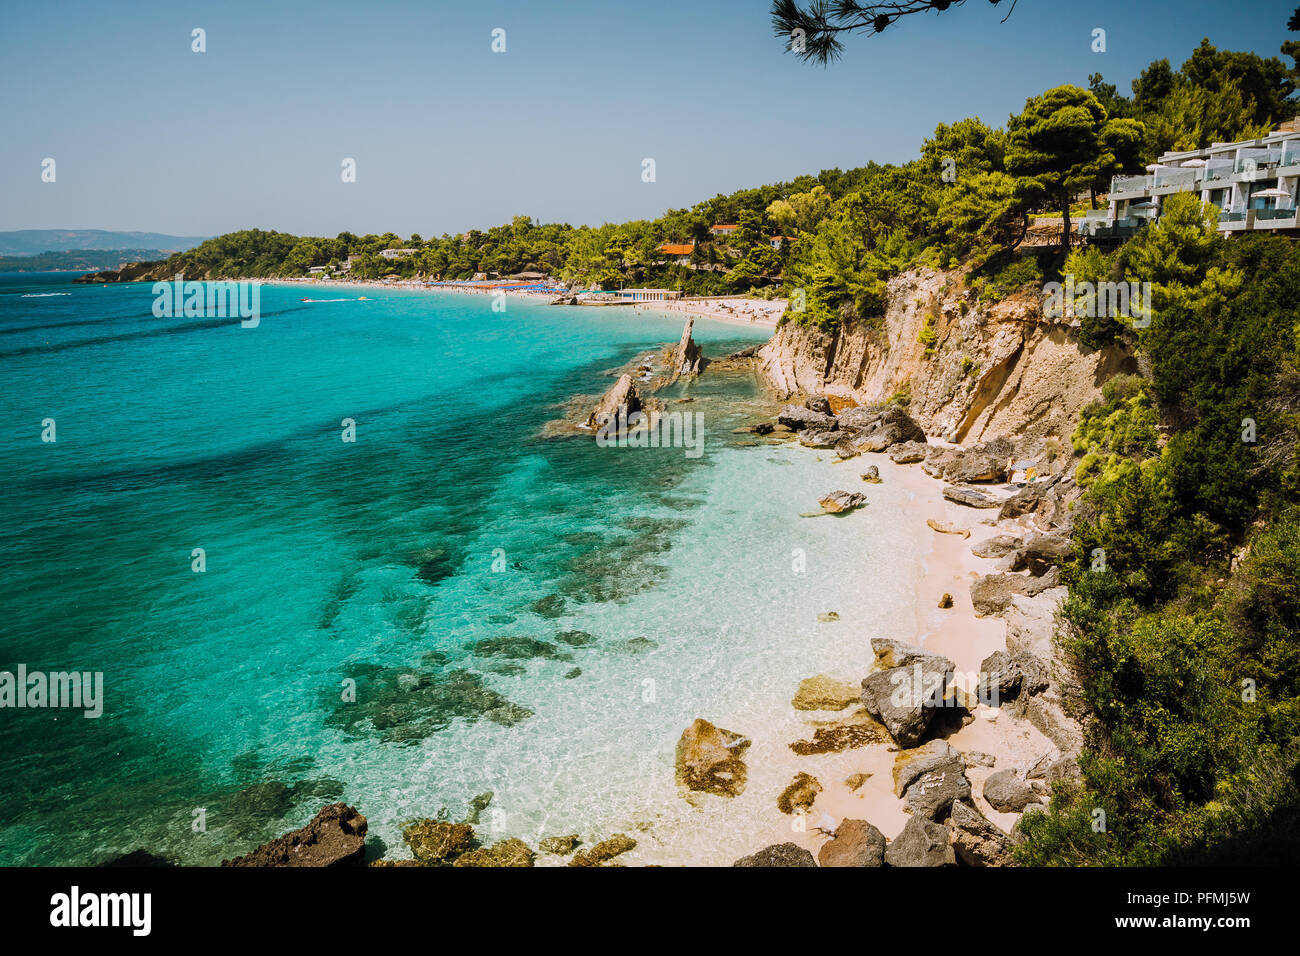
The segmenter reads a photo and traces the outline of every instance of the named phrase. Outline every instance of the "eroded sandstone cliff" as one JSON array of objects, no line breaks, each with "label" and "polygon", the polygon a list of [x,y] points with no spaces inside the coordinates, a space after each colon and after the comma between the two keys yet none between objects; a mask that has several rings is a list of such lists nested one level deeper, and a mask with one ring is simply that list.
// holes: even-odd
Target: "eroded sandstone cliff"
[{"label": "eroded sandstone cliff", "polygon": [[998,436],[1022,437],[1031,442],[1053,437],[1067,443],[1081,408],[1100,396],[1101,385],[1116,372],[1134,370],[1134,359],[1119,346],[1093,351],[1080,346],[1073,328],[1044,318],[1038,293],[1024,292],[992,305],[980,303],[959,272],[916,270],[896,276],[889,285],[886,313],[880,321],[846,323],[834,334],[785,322],[758,354],[760,372],[779,392],[834,395],[865,403],[880,402],[905,391],[910,393],[909,413],[931,434],[956,442],[978,441]]}]

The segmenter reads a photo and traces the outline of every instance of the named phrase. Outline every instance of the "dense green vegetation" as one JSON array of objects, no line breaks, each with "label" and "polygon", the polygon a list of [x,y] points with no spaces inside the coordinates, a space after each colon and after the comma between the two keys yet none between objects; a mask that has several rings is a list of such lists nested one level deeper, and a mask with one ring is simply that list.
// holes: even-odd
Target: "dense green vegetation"
[{"label": "dense green vegetation", "polygon": [[[1077,665],[1086,704],[1093,715],[1079,790],[1054,796],[1051,812],[1025,822],[1024,862],[1127,864],[1293,862],[1300,845],[1300,509],[1295,493],[1300,482],[1300,324],[1294,304],[1300,294],[1300,252],[1289,237],[1259,235],[1223,239],[1194,195],[1172,198],[1161,221],[1112,256],[1113,268],[1154,281],[1151,324],[1123,332],[1150,364],[1150,377],[1121,376],[1106,384],[1103,403],[1085,410],[1074,437],[1080,482],[1088,489],[1075,527],[1076,557],[1066,570],[1071,593],[1064,609],[1063,643]],[[1095,827],[1097,809],[1105,812],[1105,830]]]}]

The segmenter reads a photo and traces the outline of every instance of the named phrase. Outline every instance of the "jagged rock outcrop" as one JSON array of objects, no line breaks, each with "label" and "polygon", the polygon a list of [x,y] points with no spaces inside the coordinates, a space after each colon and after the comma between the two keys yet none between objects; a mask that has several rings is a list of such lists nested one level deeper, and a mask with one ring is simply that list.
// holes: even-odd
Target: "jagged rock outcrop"
[{"label": "jagged rock outcrop", "polygon": [[[630,374],[623,374],[598,402],[586,422],[587,427],[594,430],[599,430],[607,426],[618,416],[625,415],[630,417],[634,413],[642,410],[643,404],[635,383]],[[615,429],[626,423],[615,422]]]},{"label": "jagged rock outcrop", "polygon": [[885,401],[906,388],[910,395],[908,411],[927,433],[962,442],[998,435],[1020,435],[1030,439],[1055,438],[1067,442],[1080,409],[1100,396],[1100,385],[1114,373],[1134,370],[1134,359],[1117,345],[1093,352],[1081,347],[1072,328],[1043,318],[1040,293],[1028,290],[991,305],[980,302],[958,273],[916,269],[889,281],[885,313],[877,319],[849,321],[833,334],[787,321],[758,353],[760,373],[782,394],[820,394],[849,399],[864,405]]},{"label": "jagged rock outcrop", "polygon": [[222,867],[327,867],[357,865],[363,862],[367,820],[355,809],[341,802],[326,806],[304,827],[264,844],[245,856],[222,861]]},{"label": "jagged rock outcrop", "polygon": [[693,325],[693,317],[687,319],[682,336],[676,349],[673,354],[672,369],[669,384],[676,382],[682,375],[697,376],[702,372],[705,364],[701,348],[693,339],[692,335]]}]

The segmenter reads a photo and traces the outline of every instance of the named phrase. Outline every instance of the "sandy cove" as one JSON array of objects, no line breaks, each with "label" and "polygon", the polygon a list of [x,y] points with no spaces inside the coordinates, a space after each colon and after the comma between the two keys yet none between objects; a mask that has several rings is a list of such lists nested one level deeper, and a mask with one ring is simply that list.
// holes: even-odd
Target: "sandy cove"
[{"label": "sandy cove", "polygon": [[[816,673],[790,672],[785,699],[761,705],[783,707],[787,718],[757,729],[742,720],[713,719],[720,715],[700,714],[724,728],[747,736],[752,742],[742,758],[749,769],[749,783],[736,798],[680,791],[679,802],[635,835],[639,846],[618,859],[627,865],[664,864],[724,865],[773,844],[794,843],[815,854],[844,819],[866,820],[892,841],[909,820],[902,798],[894,795],[892,771],[899,748],[889,739],[836,753],[797,755],[789,746],[797,740],[811,738],[816,726],[844,721],[852,711],[795,710],[791,701],[802,680]],[[1006,623],[999,617],[976,618],[970,595],[971,581],[992,571],[995,561],[974,556],[971,547],[999,533],[1024,533],[1018,521],[984,523],[993,512],[957,505],[941,497],[944,483],[925,474],[918,465],[898,465],[881,452],[839,462],[829,451],[806,450],[806,467],[815,470],[820,487],[864,492],[870,508],[880,506],[872,490],[887,487],[906,492],[895,516],[898,534],[915,543],[920,567],[912,593],[899,598],[911,602],[915,625],[911,633],[883,633],[859,628],[851,633],[847,622],[825,624],[826,628],[846,627],[836,639],[852,643],[845,668],[825,675],[846,684],[858,686],[873,664],[872,637],[891,637],[949,657],[958,672],[976,674],[987,655],[1005,648]],[[978,751],[994,758],[994,765],[967,767],[973,803],[991,821],[1008,833],[1019,814],[996,812],[982,797],[983,782],[994,771],[1029,765],[1058,748],[1028,721],[981,706],[977,718],[945,739],[960,752]],[[776,807],[779,795],[801,772],[813,776],[823,788],[804,818],[784,814]],[[931,530],[927,518],[971,531],[970,538]],[[859,475],[873,464],[880,470],[881,485],[864,483]],[[850,515],[841,521],[843,535],[861,535]],[[856,791],[846,782],[853,774],[871,775]],[[944,592],[954,597],[951,609],[937,607]],[[858,546],[869,550],[876,543],[866,535]]]}]

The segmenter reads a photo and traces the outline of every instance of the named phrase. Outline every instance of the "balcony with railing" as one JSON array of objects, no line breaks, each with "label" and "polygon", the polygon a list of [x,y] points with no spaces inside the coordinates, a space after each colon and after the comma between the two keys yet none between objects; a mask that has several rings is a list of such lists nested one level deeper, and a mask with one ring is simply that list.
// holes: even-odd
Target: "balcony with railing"
[{"label": "balcony with railing", "polygon": [[1219,215],[1219,221],[1222,223],[1227,223],[1244,222],[1247,217],[1247,210],[1222,210]]},{"label": "balcony with railing", "polygon": [[1200,170],[1193,168],[1182,168],[1174,167],[1157,170],[1153,175],[1151,189],[1156,190],[1162,189],[1183,190],[1190,190],[1196,186]]},{"label": "balcony with railing", "polygon": [[1279,168],[1295,167],[1300,166],[1300,142],[1288,142],[1283,145],[1281,158],[1279,161]]},{"label": "balcony with railing", "polygon": [[1139,176],[1129,175],[1117,175],[1112,178],[1110,193],[1112,199],[1132,195],[1141,195],[1152,187],[1152,177],[1148,175]]},{"label": "balcony with railing", "polygon": [[1212,161],[1204,170],[1203,180],[1204,184],[1217,183],[1225,184],[1230,181],[1234,171],[1234,163],[1230,161]]},{"label": "balcony with railing", "polygon": [[1265,221],[1294,219],[1296,215],[1296,208],[1293,206],[1282,206],[1274,208],[1263,208],[1254,210],[1256,221]]},{"label": "balcony with railing", "polygon": [[1234,171],[1239,174],[1250,174],[1268,171],[1277,167],[1282,155],[1281,150],[1273,149],[1252,149],[1244,150],[1242,155],[1238,157],[1234,165]]}]

